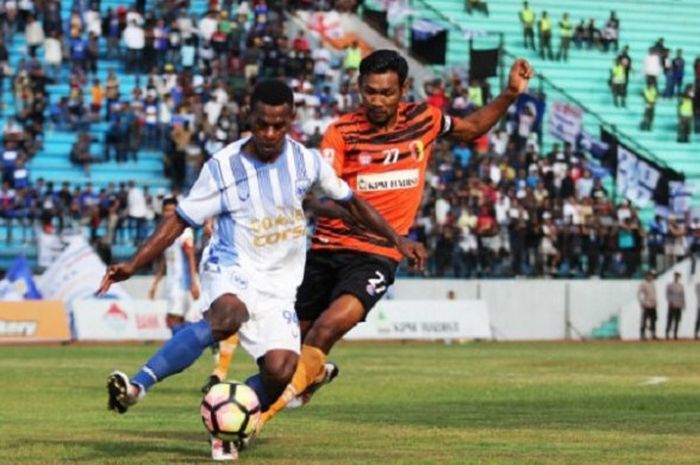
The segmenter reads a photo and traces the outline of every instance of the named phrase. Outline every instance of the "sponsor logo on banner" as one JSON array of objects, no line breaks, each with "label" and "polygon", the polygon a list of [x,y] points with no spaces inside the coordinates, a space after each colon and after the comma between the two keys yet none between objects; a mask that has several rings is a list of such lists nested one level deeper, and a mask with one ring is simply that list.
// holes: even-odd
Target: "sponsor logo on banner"
[{"label": "sponsor logo on banner", "polygon": [[38,327],[38,322],[34,320],[22,320],[16,321],[0,320],[0,336],[14,336],[31,337],[35,335]]},{"label": "sponsor logo on banner", "polygon": [[492,338],[490,323],[485,301],[476,300],[443,301],[397,300],[385,300],[378,302],[376,310],[370,313],[365,322],[355,327],[345,338],[350,339],[415,339],[419,340],[448,339]]},{"label": "sponsor logo on banner", "polygon": [[419,169],[408,169],[406,170],[400,170],[383,173],[369,174],[365,174],[357,176],[357,190],[363,192],[370,192],[390,190],[394,190],[409,189],[417,187],[419,183]]},{"label": "sponsor logo on banner", "polygon": [[166,303],[162,300],[137,300],[116,302],[112,300],[93,299],[75,301],[73,312],[73,317],[77,340],[164,340],[169,338],[171,334],[166,325]]},{"label": "sponsor logo on banner", "polygon": [[70,340],[70,333],[67,315],[61,302],[51,301],[34,301],[0,302],[0,342],[35,342],[66,341]]},{"label": "sponsor logo on banner", "polygon": [[128,322],[128,314],[120,308],[117,303],[111,303],[107,311],[104,313],[103,318],[106,323],[116,331],[120,332],[125,330],[127,326]]}]

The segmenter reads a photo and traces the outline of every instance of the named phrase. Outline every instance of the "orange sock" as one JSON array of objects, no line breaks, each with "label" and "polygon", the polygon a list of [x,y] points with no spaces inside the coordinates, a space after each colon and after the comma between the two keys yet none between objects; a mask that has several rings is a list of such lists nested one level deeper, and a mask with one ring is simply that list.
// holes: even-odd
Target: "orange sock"
[{"label": "orange sock", "polygon": [[219,357],[217,365],[213,372],[213,374],[221,380],[225,380],[227,378],[229,367],[232,362],[234,353],[239,342],[238,334],[235,334],[219,344]]},{"label": "orange sock", "polygon": [[262,414],[261,421],[263,425],[283,409],[289,401],[301,393],[320,376],[324,375],[324,366],[326,359],[326,355],[319,349],[315,347],[306,345],[302,345],[300,358],[292,380],[283,393],[270,407],[267,411]]}]

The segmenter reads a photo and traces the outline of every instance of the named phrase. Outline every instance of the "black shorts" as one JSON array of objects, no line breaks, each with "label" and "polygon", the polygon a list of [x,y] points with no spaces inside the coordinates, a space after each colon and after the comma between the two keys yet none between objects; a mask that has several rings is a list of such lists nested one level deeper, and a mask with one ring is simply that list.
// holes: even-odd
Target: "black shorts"
[{"label": "black shorts", "polygon": [[393,284],[398,263],[386,257],[370,254],[347,251],[308,250],[306,264],[302,283],[297,290],[296,307],[297,317],[302,321],[314,321],[326,310],[335,299],[344,294],[349,294],[358,298],[364,306],[365,316],[381,298],[389,286]]}]

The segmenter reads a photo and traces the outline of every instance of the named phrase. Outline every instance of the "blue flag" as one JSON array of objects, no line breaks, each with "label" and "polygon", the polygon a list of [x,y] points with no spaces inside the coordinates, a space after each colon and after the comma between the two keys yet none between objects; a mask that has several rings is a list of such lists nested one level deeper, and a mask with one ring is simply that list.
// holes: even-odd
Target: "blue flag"
[{"label": "blue flag", "polygon": [[9,268],[5,277],[0,283],[0,300],[39,300],[43,297],[38,290],[33,279],[31,270],[24,256],[20,254]]}]

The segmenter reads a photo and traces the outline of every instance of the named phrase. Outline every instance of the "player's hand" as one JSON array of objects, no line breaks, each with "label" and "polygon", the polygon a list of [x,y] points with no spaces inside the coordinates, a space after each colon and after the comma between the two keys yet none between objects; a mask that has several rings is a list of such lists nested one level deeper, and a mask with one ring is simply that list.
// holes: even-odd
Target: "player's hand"
[{"label": "player's hand", "polygon": [[199,299],[201,293],[199,284],[196,282],[192,282],[190,290],[191,292],[192,298],[195,300]]},{"label": "player's hand", "polygon": [[155,300],[156,296],[157,289],[155,287],[151,287],[149,291],[149,299],[151,300]]},{"label": "player's hand", "polygon": [[109,266],[102,280],[99,288],[96,294],[101,295],[105,294],[113,283],[124,281],[130,278],[136,270],[128,263],[121,263],[119,264]]},{"label": "player's hand", "polygon": [[399,250],[408,260],[412,271],[423,271],[427,255],[424,245],[401,236],[396,245]]},{"label": "player's hand", "polygon": [[515,61],[510,70],[508,88],[512,92],[519,95],[527,90],[529,80],[535,75],[534,70],[530,64],[524,59],[519,58]]}]

